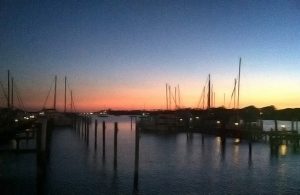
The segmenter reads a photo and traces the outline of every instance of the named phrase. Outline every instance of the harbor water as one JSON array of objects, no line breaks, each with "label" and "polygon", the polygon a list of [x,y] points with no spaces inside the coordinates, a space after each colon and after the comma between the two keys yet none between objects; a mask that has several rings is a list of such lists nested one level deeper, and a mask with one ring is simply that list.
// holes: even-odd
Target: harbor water
[{"label": "harbor water", "polygon": [[[135,147],[135,124],[131,130],[130,116],[111,116],[106,118],[94,117],[90,125],[89,142],[84,139],[83,135],[68,127],[54,129],[52,134],[49,157],[43,171],[44,175],[37,174],[37,162],[35,153],[26,153],[22,154],[8,153],[0,154],[0,194],[130,194],[134,193],[141,194],[297,194],[300,190],[300,154],[283,144],[274,152],[267,143],[253,143],[250,151],[248,142],[242,140],[239,144],[234,138],[223,139],[219,137],[204,135],[197,133],[188,136],[184,133],[172,134],[162,134],[140,133],[138,185],[134,187]],[[117,163],[114,167],[114,122],[118,122]],[[105,157],[102,149],[102,121],[106,121],[106,140]],[[94,142],[94,119],[98,119],[97,143],[96,148]]]}]

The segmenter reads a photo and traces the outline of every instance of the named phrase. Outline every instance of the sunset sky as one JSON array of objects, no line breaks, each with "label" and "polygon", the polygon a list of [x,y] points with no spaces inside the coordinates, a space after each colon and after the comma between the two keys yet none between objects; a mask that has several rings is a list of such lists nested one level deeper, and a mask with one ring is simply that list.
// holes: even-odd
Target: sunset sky
[{"label": "sunset sky", "polygon": [[[300,107],[300,3],[296,0],[276,0],[264,1],[258,0],[216,1],[212,0],[202,1],[154,1],[150,0],[120,1],[37,1],[33,3],[29,1],[5,0],[0,2],[0,80],[5,86],[7,82],[7,68],[14,77],[26,108],[31,109],[41,109],[55,75],[58,75],[58,105],[62,110],[63,98],[63,81],[65,74],[68,78],[70,87],[73,91],[76,110],[89,110],[93,111],[105,108],[122,109],[152,109],[165,108],[165,82],[173,86],[180,84],[181,96],[184,107],[196,107],[208,74],[210,73],[216,96],[216,106],[223,106],[223,94],[226,93],[226,106],[228,106],[235,78],[238,74],[239,57],[242,57],[241,88],[240,107],[254,105],[258,107],[274,105],[278,108],[291,107]],[[51,94],[47,106],[51,107],[53,98]],[[4,97],[1,89],[1,104],[4,105]]]}]

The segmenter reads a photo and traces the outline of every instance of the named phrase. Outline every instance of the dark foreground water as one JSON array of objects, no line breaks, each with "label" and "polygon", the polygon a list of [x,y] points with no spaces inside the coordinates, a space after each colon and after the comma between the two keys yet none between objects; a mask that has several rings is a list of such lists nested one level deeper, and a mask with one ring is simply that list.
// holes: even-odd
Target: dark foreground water
[{"label": "dark foreground water", "polygon": [[[261,143],[253,143],[252,148],[252,153],[249,153],[248,142],[242,142],[236,145],[233,139],[222,140],[218,137],[195,134],[188,138],[185,133],[171,135],[141,134],[138,189],[138,194],[296,194],[300,192],[300,154],[293,153],[291,148],[284,145],[280,146],[276,152],[271,152],[269,144]],[[106,154],[104,159],[102,153],[102,125],[98,129],[98,144],[96,150],[94,146],[94,124],[91,124],[89,144],[71,128],[58,128],[54,130],[51,145],[51,152],[45,170],[45,177],[37,177],[36,154],[0,154],[0,194],[132,194],[134,187],[133,183],[134,177],[134,153],[135,131],[130,129],[130,118],[126,116],[119,117],[97,118],[101,121],[107,120],[106,143]],[[113,163],[113,121],[119,121],[118,147],[117,168]]]}]

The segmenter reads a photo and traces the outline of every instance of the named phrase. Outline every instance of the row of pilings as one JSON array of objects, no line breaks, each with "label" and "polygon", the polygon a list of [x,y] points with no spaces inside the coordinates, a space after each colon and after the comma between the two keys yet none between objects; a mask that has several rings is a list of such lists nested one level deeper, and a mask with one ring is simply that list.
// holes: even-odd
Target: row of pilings
[{"label": "row of pilings", "polygon": [[[118,147],[118,137],[119,127],[118,122],[114,122],[113,135],[113,140],[106,140],[107,123],[104,119],[103,121],[98,123],[98,120],[96,119],[93,120],[91,116],[87,115],[79,115],[74,118],[73,123],[73,128],[78,136],[80,136],[85,141],[87,145],[91,144],[90,141],[91,135],[90,137],[91,127],[94,121],[94,143],[91,143],[94,145],[94,149],[97,150],[98,146],[98,128],[100,125],[97,124],[102,124],[102,155],[103,160],[105,160],[106,154],[106,142],[109,141],[113,141],[113,166],[115,171],[117,171]],[[133,193],[136,194],[138,193],[138,188],[139,166],[139,149],[140,129],[136,127],[135,128],[135,149],[134,170]],[[136,117],[130,117],[131,119],[131,125],[130,123],[131,131],[133,128],[133,123],[135,118],[136,120]]]}]

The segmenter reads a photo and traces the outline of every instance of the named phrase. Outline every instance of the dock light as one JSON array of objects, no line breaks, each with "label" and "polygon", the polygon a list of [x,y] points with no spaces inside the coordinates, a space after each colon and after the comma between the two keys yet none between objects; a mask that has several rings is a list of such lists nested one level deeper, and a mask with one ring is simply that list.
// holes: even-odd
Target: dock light
[{"label": "dock light", "polygon": [[215,122],[218,124],[220,124],[220,121]]},{"label": "dock light", "polygon": [[19,120],[17,119],[13,120],[17,123]]},{"label": "dock light", "polygon": [[235,145],[236,144],[240,143],[240,139],[238,138],[237,137],[234,141]]},{"label": "dock light", "polygon": [[235,126],[238,126],[240,124],[236,122],[235,124],[234,122]]},{"label": "dock light", "polygon": [[194,118],[199,119],[198,115],[197,117]]}]

